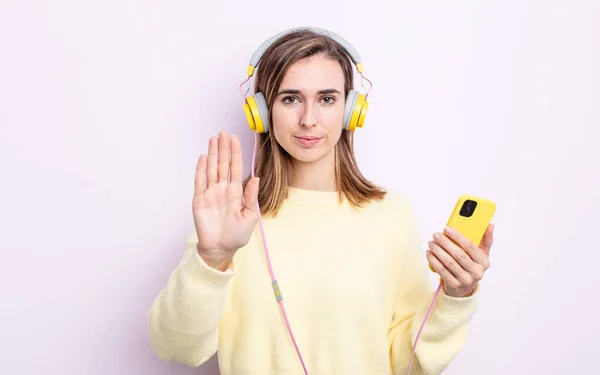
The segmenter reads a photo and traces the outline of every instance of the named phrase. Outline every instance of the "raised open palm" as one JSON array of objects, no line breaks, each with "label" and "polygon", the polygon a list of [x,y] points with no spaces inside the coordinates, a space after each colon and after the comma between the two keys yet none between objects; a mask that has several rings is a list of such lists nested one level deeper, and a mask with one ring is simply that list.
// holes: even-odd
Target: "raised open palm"
[{"label": "raised open palm", "polygon": [[259,178],[255,177],[249,181],[244,192],[242,184],[242,153],[239,139],[235,136],[230,139],[227,132],[221,131],[218,138],[212,137],[209,141],[208,156],[204,154],[200,156],[196,170],[194,196],[192,205],[195,227],[199,240],[197,248],[200,254],[211,259],[230,259],[238,249],[247,244],[258,220],[258,207],[257,202],[259,182]]}]

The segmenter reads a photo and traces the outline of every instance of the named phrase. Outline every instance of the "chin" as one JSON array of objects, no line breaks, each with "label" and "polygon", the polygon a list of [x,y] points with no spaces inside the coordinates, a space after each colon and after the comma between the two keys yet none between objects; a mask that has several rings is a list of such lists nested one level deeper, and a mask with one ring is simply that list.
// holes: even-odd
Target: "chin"
[{"label": "chin", "polygon": [[294,147],[288,152],[293,159],[303,163],[312,163],[320,160],[326,157],[330,153],[334,150],[328,150],[308,148],[300,148]]}]

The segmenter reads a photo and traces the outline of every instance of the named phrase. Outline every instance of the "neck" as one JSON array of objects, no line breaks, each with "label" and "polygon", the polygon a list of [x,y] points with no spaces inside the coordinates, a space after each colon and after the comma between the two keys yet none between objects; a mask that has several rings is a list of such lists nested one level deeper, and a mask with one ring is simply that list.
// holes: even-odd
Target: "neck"
[{"label": "neck", "polygon": [[337,191],[335,175],[335,163],[333,153],[318,161],[307,163],[295,162],[295,172],[293,181],[291,185],[292,187],[306,190],[327,191]]}]

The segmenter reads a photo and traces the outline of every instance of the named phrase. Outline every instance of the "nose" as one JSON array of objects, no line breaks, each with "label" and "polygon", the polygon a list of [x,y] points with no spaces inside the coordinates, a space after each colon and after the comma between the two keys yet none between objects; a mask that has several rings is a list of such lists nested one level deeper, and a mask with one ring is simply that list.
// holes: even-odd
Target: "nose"
[{"label": "nose", "polygon": [[318,116],[318,109],[316,108],[316,104],[310,101],[306,101],[300,120],[300,125],[303,127],[311,127],[316,125]]}]

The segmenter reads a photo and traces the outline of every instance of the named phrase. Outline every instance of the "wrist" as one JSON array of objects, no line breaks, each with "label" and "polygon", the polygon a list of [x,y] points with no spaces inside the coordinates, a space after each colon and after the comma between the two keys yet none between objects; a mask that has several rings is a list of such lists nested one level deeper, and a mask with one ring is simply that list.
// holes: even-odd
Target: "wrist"
[{"label": "wrist", "polygon": [[215,250],[204,250],[197,247],[197,251],[202,259],[208,266],[217,270],[223,272],[228,268],[232,260],[233,256],[226,253],[226,252]]},{"label": "wrist", "polygon": [[460,293],[454,290],[450,291],[446,289],[446,285],[444,282],[444,287],[443,289],[445,294],[451,297],[458,298],[465,298],[470,297],[474,295],[478,288],[478,284],[470,291]]}]

